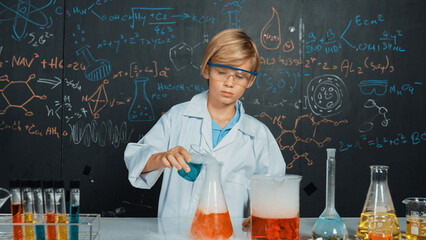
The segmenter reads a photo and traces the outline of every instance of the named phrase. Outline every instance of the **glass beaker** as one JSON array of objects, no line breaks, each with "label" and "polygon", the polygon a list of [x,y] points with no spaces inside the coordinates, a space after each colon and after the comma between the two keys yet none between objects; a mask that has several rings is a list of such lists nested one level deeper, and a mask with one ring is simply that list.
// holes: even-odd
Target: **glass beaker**
[{"label": "glass beaker", "polygon": [[194,239],[229,239],[233,234],[233,228],[222,187],[220,174],[223,163],[216,161],[209,161],[203,164],[206,168],[206,175],[200,198],[191,228],[191,237]]},{"label": "glass beaker", "polygon": [[387,176],[389,167],[381,165],[373,165],[369,167],[371,172],[370,184],[366,198],[357,229],[357,238],[362,239],[368,239],[368,217],[370,216],[387,215],[394,218],[393,225],[393,232],[392,230],[393,239],[401,239],[401,234],[390,192],[388,185],[388,178]]},{"label": "glass beaker", "polygon": [[8,199],[9,199],[11,195],[9,191],[5,189],[1,188],[0,189],[0,209],[4,204]]},{"label": "glass beaker", "polygon": [[207,161],[211,160],[216,161],[205,149],[199,146],[192,144],[190,147],[189,153],[190,153],[192,161],[188,163],[187,161],[187,163],[190,168],[190,172],[185,172],[183,168],[179,170],[178,169],[178,174],[185,179],[189,181],[195,181],[199,174],[202,168],[202,164]]},{"label": "glass beaker", "polygon": [[132,122],[151,121],[155,120],[155,117],[151,103],[147,95],[146,90],[146,84],[150,79],[146,77],[140,77],[135,79],[134,78],[135,88],[135,95],[132,103],[128,113],[128,120]]},{"label": "glass beaker", "polygon": [[335,166],[336,162],[335,155],[336,149],[332,148],[327,148],[327,174],[326,183],[327,181],[326,190],[326,205],[325,209],[319,217],[314,225],[312,232],[313,239],[322,239],[326,240],[331,239],[337,240],[338,239],[342,240],[344,239],[348,239],[348,232],[346,226],[341,219],[335,208]]},{"label": "glass beaker", "polygon": [[392,234],[393,228],[393,223],[395,219],[392,216],[388,215],[372,215],[368,217],[368,239],[371,240],[392,240],[393,238]]},{"label": "glass beaker", "polygon": [[299,237],[299,187],[302,176],[296,175],[271,175],[256,175],[251,178],[251,201],[252,217],[251,229],[252,239],[280,239],[297,240]]},{"label": "glass beaker", "polygon": [[402,203],[406,204],[406,240],[426,240],[426,198],[422,197],[411,197],[403,200]]}]

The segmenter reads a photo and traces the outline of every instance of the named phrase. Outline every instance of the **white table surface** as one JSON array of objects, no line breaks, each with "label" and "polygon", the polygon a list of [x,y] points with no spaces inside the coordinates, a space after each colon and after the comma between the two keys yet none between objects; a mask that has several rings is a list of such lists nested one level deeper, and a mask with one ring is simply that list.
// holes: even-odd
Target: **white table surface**
[{"label": "white table surface", "polygon": [[[145,239],[155,240],[156,239],[168,239],[172,240],[189,239],[189,235],[192,219],[186,218],[105,218],[101,218],[100,239],[104,240]],[[301,218],[299,228],[299,239],[304,240],[312,238],[311,233],[312,228],[315,223],[317,218]],[[234,234],[234,239],[251,239],[251,236],[249,232],[243,232],[241,225],[244,219],[237,218],[239,219],[231,219],[233,224]],[[348,229],[349,235],[349,239],[355,239],[354,235],[355,235],[359,219],[359,217],[355,218],[342,218]],[[398,220],[402,233],[405,233],[405,218],[398,218]]]}]

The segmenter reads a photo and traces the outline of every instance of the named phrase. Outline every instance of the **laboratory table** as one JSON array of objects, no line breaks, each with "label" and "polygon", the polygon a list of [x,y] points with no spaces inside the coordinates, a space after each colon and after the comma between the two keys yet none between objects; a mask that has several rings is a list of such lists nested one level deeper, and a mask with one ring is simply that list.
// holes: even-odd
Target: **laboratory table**
[{"label": "laboratory table", "polygon": [[[100,239],[104,240],[145,239],[155,240],[158,239],[168,239],[173,240],[188,239],[192,219],[188,218],[101,218]],[[316,218],[301,218],[299,228],[299,239],[303,240],[307,239],[311,239],[311,231],[316,220]],[[234,232],[234,239],[251,239],[250,233],[242,231],[241,223],[245,220],[241,218],[233,218],[232,220]],[[355,239],[354,235],[355,235],[359,219],[359,217],[355,218],[342,218],[348,229],[349,235],[349,239]],[[405,233],[405,218],[398,218],[398,220],[402,233]]]}]

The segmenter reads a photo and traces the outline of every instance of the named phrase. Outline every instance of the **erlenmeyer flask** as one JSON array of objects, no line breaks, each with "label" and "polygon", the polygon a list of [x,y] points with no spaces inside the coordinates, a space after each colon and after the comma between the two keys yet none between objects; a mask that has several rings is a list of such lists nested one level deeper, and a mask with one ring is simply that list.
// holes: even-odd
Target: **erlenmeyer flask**
[{"label": "erlenmeyer flask", "polygon": [[371,216],[384,216],[386,215],[394,218],[392,234],[394,239],[401,239],[401,234],[395,211],[390,192],[388,185],[387,175],[389,166],[375,165],[370,166],[371,173],[371,177],[370,184],[364,206],[361,215],[357,230],[357,239],[368,239],[368,218]]},{"label": "erlenmeyer flask", "polygon": [[204,164],[206,175],[200,198],[191,228],[191,237],[194,239],[229,239],[233,234],[233,228],[221,183],[221,179],[220,175],[222,163],[215,161],[209,161]]},{"label": "erlenmeyer flask", "polygon": [[344,240],[348,239],[348,232],[346,226],[341,219],[335,208],[335,166],[336,162],[335,155],[336,149],[330,147],[327,151],[327,176],[326,180],[327,184],[326,189],[327,194],[326,197],[326,205],[325,209],[319,217],[316,222],[314,226],[312,231],[312,235],[314,239],[322,239],[326,240],[331,239],[338,240],[336,239]]},{"label": "erlenmeyer flask", "polygon": [[135,88],[135,95],[132,103],[128,113],[128,119],[132,122],[151,121],[155,120],[153,109],[146,92],[146,84],[150,79],[146,77],[140,77],[135,79],[134,78]]}]

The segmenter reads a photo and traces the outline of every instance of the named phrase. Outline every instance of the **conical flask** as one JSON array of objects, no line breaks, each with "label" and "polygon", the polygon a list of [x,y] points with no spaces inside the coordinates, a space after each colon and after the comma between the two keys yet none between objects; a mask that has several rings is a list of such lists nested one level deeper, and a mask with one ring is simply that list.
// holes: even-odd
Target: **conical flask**
[{"label": "conical flask", "polygon": [[155,117],[151,103],[147,95],[146,90],[146,84],[150,79],[146,77],[140,77],[135,79],[134,78],[135,88],[135,95],[132,103],[128,113],[128,117],[129,121],[133,122],[150,121],[154,121]]},{"label": "conical flask", "polygon": [[370,184],[364,205],[360,218],[357,230],[357,239],[368,239],[368,221],[369,217],[374,216],[388,216],[394,219],[393,223],[392,230],[393,239],[401,239],[401,234],[390,192],[388,185],[388,180],[387,175],[389,166],[377,165],[370,166],[371,173]]},{"label": "conical flask", "polygon": [[336,149],[330,147],[327,151],[327,174],[326,183],[327,181],[326,190],[326,205],[325,209],[319,217],[316,222],[314,226],[312,231],[312,235],[314,239],[322,239],[326,240],[333,239],[338,240],[336,239],[344,240],[348,239],[348,232],[346,226],[341,219],[335,208],[335,166],[336,162],[335,155]]},{"label": "conical flask", "polygon": [[222,163],[215,161],[209,161],[204,164],[206,175],[200,198],[191,228],[191,235],[192,239],[230,239],[233,234],[233,229],[224,194],[221,183],[221,179],[220,175]]}]

